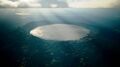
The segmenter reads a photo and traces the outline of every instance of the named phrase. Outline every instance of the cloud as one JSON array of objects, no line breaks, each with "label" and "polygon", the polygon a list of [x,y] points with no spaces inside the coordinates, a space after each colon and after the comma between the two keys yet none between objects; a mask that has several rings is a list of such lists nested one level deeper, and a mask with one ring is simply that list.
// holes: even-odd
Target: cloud
[{"label": "cloud", "polygon": [[117,1],[113,3],[113,7],[116,8],[120,8],[120,0],[115,0]]},{"label": "cloud", "polygon": [[17,7],[18,3],[19,2],[15,2],[10,0],[1,0],[0,3],[0,7]]},{"label": "cloud", "polygon": [[[80,8],[78,7],[83,8],[120,8],[120,0],[71,0],[69,1],[70,0],[67,1],[70,7],[77,7]],[[0,7],[15,7],[13,8],[22,7],[41,7],[40,0],[0,0]]]},{"label": "cloud", "polygon": [[72,7],[85,8],[111,8],[112,5],[110,4],[116,1],[112,0],[78,0],[80,1],[71,2],[70,5]]},{"label": "cloud", "polygon": [[11,7],[15,8],[20,7],[40,7],[41,6],[40,3],[37,2],[37,0],[0,0],[0,7]]},{"label": "cloud", "polygon": [[19,1],[18,7],[41,7],[40,2],[39,4],[38,0],[19,0],[18,3]]}]

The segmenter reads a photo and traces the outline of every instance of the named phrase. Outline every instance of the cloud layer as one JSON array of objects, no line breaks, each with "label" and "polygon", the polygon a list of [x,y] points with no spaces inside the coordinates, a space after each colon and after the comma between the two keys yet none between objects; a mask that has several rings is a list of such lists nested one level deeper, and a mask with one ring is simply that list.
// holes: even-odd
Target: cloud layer
[{"label": "cloud layer", "polygon": [[114,6],[112,7],[116,8],[120,8],[120,0],[115,0],[117,1],[113,3]]},{"label": "cloud layer", "polygon": [[[67,1],[70,7],[76,7],[80,8],[78,7],[83,8],[110,8],[114,7],[115,8],[119,8],[120,6],[120,0],[69,0]],[[13,7],[15,8],[20,7],[41,7],[41,5],[39,1],[40,0],[0,0],[0,7]]]},{"label": "cloud layer", "polygon": [[39,2],[36,1],[38,0],[0,0],[0,7],[15,7],[13,8],[22,7],[40,7],[41,6]]}]

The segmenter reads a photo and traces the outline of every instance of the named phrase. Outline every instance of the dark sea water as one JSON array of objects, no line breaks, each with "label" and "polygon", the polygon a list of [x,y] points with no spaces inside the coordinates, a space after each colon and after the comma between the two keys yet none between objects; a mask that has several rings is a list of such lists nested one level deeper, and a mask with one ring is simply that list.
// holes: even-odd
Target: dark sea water
[{"label": "dark sea water", "polygon": [[[70,8],[72,9],[0,9],[0,65],[3,67],[115,67],[115,65],[119,65],[116,67],[120,67],[119,60],[120,62],[120,10],[118,9],[76,9]],[[89,35],[80,40],[72,41],[60,41],[46,40],[35,37],[30,34],[30,31],[36,27],[39,26],[49,25],[50,24],[71,24],[81,26],[86,28],[90,30],[91,31]]]}]

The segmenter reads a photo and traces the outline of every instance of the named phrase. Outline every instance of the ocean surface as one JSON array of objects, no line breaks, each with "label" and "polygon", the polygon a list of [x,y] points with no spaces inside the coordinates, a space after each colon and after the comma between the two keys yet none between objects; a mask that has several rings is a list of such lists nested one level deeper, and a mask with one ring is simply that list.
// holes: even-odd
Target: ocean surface
[{"label": "ocean surface", "polygon": [[[115,65],[119,65],[116,67],[120,67],[120,65],[118,61],[120,61],[120,9],[84,9],[66,8],[60,9],[62,8],[56,9],[48,9],[30,8],[24,9],[20,8],[16,9],[12,9],[6,8],[8,9],[2,9],[1,7],[0,12],[0,65],[5,67],[115,67]],[[68,24],[77,25],[83,27],[84,27],[90,30],[90,34],[87,36],[79,40],[68,41],[64,41],[46,40],[32,36],[30,33],[31,30],[39,26],[49,25],[52,24]]]}]

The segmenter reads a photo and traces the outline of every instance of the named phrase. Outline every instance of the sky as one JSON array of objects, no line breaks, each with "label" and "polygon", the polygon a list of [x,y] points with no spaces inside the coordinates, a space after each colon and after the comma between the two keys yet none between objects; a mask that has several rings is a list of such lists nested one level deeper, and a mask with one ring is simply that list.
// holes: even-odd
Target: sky
[{"label": "sky", "polygon": [[[63,0],[61,1],[66,1],[68,3],[69,7],[78,8],[120,8],[120,0]],[[40,0],[0,0],[0,7],[4,8],[5,7],[10,8],[8,7],[13,8],[17,8],[21,6],[26,7],[41,7],[41,5]]]}]

